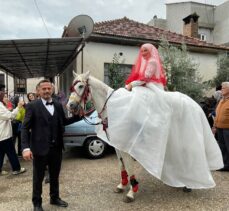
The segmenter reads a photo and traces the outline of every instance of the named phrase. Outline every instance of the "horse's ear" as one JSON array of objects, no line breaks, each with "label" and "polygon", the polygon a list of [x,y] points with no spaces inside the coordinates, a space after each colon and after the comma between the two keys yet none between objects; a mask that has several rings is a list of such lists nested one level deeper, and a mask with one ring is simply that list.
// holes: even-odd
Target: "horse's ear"
[{"label": "horse's ear", "polygon": [[73,70],[72,72],[75,79],[78,75],[74,70]]},{"label": "horse's ear", "polygon": [[87,71],[87,72],[83,74],[83,77],[87,80],[88,79],[90,75],[90,71]]}]

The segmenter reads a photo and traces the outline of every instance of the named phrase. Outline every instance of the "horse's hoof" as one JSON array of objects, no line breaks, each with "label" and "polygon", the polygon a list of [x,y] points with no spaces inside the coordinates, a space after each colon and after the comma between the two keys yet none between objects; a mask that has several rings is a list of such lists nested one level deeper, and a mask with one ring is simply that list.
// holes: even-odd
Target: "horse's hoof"
[{"label": "horse's hoof", "polygon": [[125,190],[117,187],[114,189],[114,193],[123,193],[124,191]]},{"label": "horse's hoof", "polygon": [[123,202],[128,203],[134,202],[135,198],[131,198],[131,197],[126,196],[123,198]]},{"label": "horse's hoof", "polygon": [[192,190],[191,188],[183,187],[183,192],[187,192],[186,193],[193,191]]}]

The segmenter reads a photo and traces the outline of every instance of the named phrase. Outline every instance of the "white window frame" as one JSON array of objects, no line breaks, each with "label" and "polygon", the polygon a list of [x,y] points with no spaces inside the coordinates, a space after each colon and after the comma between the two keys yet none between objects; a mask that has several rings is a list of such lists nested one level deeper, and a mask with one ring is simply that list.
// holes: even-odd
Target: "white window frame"
[{"label": "white window frame", "polygon": [[207,41],[207,35],[202,33],[200,35],[200,40],[205,41]]}]

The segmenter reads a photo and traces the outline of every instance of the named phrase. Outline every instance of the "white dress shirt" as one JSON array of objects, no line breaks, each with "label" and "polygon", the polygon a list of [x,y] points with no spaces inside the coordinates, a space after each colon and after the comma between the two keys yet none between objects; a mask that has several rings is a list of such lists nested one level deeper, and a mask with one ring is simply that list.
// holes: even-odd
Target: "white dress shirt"
[{"label": "white dress shirt", "polygon": [[[47,101],[42,98],[41,97],[42,102],[51,115],[53,116],[54,112],[54,105],[46,105],[46,102],[49,102]],[[48,101],[51,102],[53,101]]]}]

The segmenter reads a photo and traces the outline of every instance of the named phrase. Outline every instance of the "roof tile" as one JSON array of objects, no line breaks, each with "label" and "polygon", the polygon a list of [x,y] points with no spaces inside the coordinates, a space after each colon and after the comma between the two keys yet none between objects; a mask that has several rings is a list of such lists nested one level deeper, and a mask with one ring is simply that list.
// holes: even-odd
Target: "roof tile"
[{"label": "roof tile", "polygon": [[201,47],[218,48],[229,49],[227,46],[212,44],[214,43],[208,43],[199,39],[168,31],[152,26],[132,20],[131,20],[126,17],[122,18],[108,21],[106,21],[95,23],[93,33],[96,34],[115,36],[119,37],[132,38],[141,38],[148,39],[156,41],[163,39],[163,37],[167,39],[170,42],[176,43],[180,43],[184,42],[188,45],[201,46]]}]

